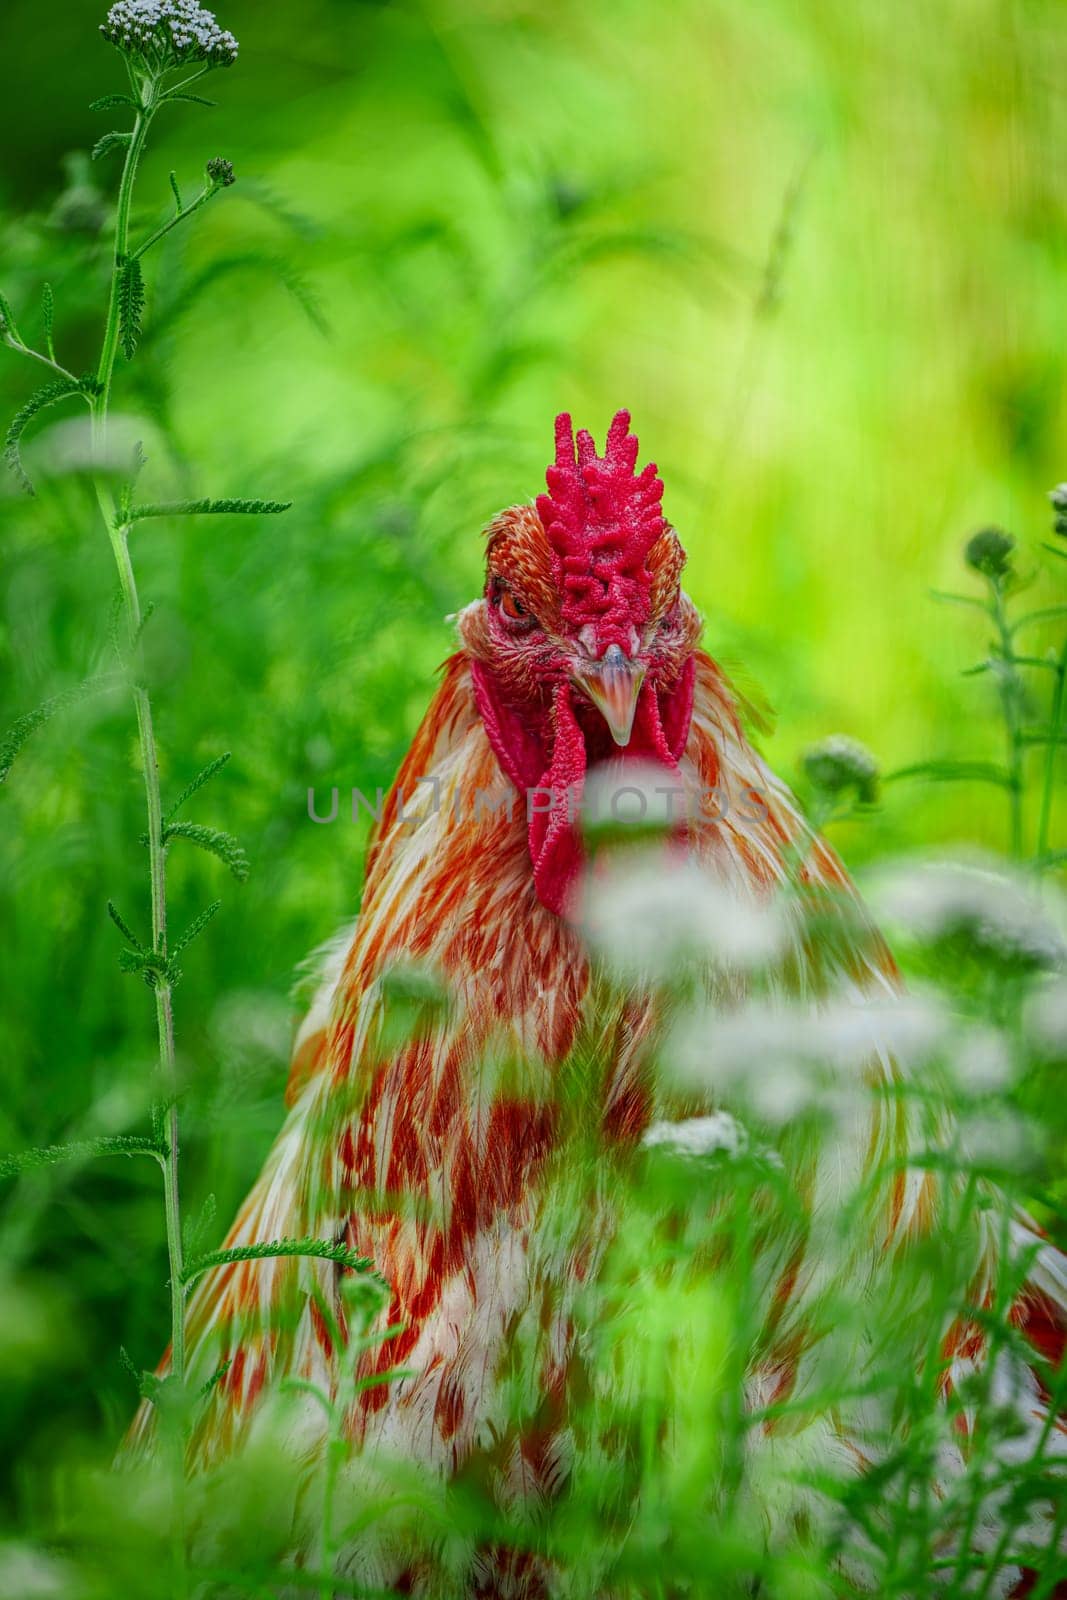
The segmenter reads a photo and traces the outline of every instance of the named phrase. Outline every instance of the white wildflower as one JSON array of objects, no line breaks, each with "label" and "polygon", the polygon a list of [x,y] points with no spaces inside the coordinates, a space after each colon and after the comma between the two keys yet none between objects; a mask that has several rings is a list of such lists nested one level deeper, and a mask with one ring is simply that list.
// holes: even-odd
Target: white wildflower
[{"label": "white wildflower", "polygon": [[18,1596],[20,1600],[75,1600],[76,1595],[83,1592],[82,1585],[76,1582],[74,1572],[65,1562],[61,1563],[48,1554],[27,1544],[9,1542],[0,1545],[0,1592],[8,1596]]},{"label": "white wildflower", "polygon": [[1014,1061],[1006,1039],[996,1028],[982,1025],[961,1032],[954,1044],[948,1061],[954,1078],[961,1089],[978,1094],[993,1092],[1007,1088],[1014,1078]]},{"label": "white wildflower", "polygon": [[631,759],[627,761],[609,761],[595,767],[588,773],[578,805],[583,832],[591,841],[606,833],[618,836],[628,832],[636,836],[650,832],[669,832],[684,822],[688,813],[688,799],[681,775],[653,763]]},{"label": "white wildflower", "polygon": [[1046,1058],[1055,1060],[1067,1057],[1067,979],[1059,978],[1039,988],[1029,998],[1025,1013],[1026,1035],[1037,1052]]},{"label": "white wildflower", "polygon": [[614,974],[624,979],[671,978],[687,960],[701,959],[743,972],[770,966],[783,951],[789,928],[780,908],[730,891],[692,861],[645,858],[633,865],[591,876],[582,927],[590,945]]},{"label": "white wildflower", "polygon": [[934,997],[920,994],[890,998],[868,998],[858,993],[835,996],[822,1004],[756,999],[729,1010],[713,1009],[691,1014],[675,1029],[667,1059],[681,1087],[741,1096],[765,1119],[782,1124],[815,1104],[836,1117],[852,1114],[855,1090],[862,1090],[864,1074],[877,1062],[885,1068],[890,1060],[910,1071],[948,1051],[953,1032],[947,1012]]},{"label": "white wildflower", "polygon": [[960,1142],[963,1157],[969,1165],[984,1169],[1019,1172],[1031,1165],[1036,1155],[1034,1129],[1017,1115],[1002,1107],[995,1113],[980,1112],[969,1116],[960,1125]]},{"label": "white wildflower", "polygon": [[158,69],[201,60],[215,66],[229,66],[237,59],[238,42],[232,33],[220,27],[212,13],[199,5],[196,0],[116,0],[100,29],[106,39],[125,53],[141,56],[148,65]]},{"label": "white wildflower", "polygon": [[907,860],[875,878],[869,894],[877,910],[913,937],[927,943],[959,936],[977,952],[1036,969],[1059,966],[1067,956],[1067,944],[1061,931],[1062,911],[1047,892],[1043,898],[1032,883],[1006,871],[998,864],[979,860]]},{"label": "white wildflower", "polygon": [[663,1148],[675,1154],[691,1157],[698,1157],[721,1151],[732,1156],[745,1153],[749,1143],[747,1130],[733,1117],[725,1112],[718,1112],[711,1115],[687,1119],[677,1122],[664,1121],[651,1125],[642,1138],[642,1145],[647,1148]]}]

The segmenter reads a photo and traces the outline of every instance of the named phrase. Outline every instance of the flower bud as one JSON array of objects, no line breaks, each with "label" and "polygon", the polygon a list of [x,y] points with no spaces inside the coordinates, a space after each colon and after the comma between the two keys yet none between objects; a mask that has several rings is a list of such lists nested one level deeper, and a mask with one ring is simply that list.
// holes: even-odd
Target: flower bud
[{"label": "flower bud", "polygon": [[996,527],[990,526],[975,533],[965,546],[964,557],[968,567],[991,580],[996,580],[1009,576],[1012,570],[1011,557],[1016,541],[1011,535]]},{"label": "flower bud", "polygon": [[206,169],[209,179],[218,187],[229,187],[236,181],[232,163],[224,158],[216,157],[207,162]]}]

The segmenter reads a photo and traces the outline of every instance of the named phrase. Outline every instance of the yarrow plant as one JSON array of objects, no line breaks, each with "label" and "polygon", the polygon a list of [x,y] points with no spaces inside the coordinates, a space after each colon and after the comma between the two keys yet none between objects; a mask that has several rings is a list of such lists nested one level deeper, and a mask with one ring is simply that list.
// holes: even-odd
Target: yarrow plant
[{"label": "yarrow plant", "polygon": [[165,107],[182,102],[210,105],[188,87],[212,69],[231,66],[239,53],[236,38],[193,0],[116,0],[100,30],[124,60],[130,92],[107,94],[93,104],[95,110],[128,107],[134,115],[131,129],[106,133],[94,146],[94,161],[120,150],[125,154],[115,202],[110,276],[100,354],[94,369],[80,376],[60,362],[55,335],[58,309],[49,285],[43,291],[44,349],[24,340],[9,302],[0,293],[0,338],[9,349],[48,369],[51,380],[26,401],[8,428],[3,455],[18,484],[31,497],[35,491],[20,450],[27,428],[42,412],[70,399],[81,400],[90,410],[92,490],[117,568],[122,624],[113,637],[119,665],[23,716],[0,745],[0,783],[26,740],[45,720],[85,695],[124,682],[134,702],[145,803],[151,929],[144,937],[111,901],[107,909],[124,943],[119,958],[123,970],[140,977],[152,992],[155,1006],[160,1072],[151,1130],[142,1136],[117,1135],[25,1152],[0,1163],[0,1178],[48,1164],[106,1155],[149,1155],[162,1169],[169,1268],[171,1339],[168,1377],[134,1370],[144,1398],[158,1407],[176,1468],[175,1493],[174,1593],[185,1593],[185,1543],[181,1516],[184,1439],[198,1395],[186,1392],[185,1323],[188,1289],[204,1273],[239,1260],[287,1256],[321,1257],[355,1270],[368,1265],[340,1244],[316,1238],[269,1240],[248,1248],[202,1252],[200,1236],[206,1226],[183,1229],[179,1177],[179,1121],[173,1007],[182,953],[219,911],[220,902],[209,904],[177,938],[167,925],[167,852],[182,840],[220,858],[239,882],[248,875],[248,858],[232,835],[178,815],[230,758],[219,754],[166,806],[162,797],[153,709],[142,653],[143,634],[152,610],[142,605],[129,546],[130,534],[144,522],[161,516],[281,513],[289,502],[243,498],[137,501],[135,487],[145,459],[139,444],[128,461],[120,458],[107,439],[111,394],[119,356],[129,363],[137,351],[145,302],[142,264],[160,240],[235,181],[233,165],[221,156],[207,161],[203,186],[191,201],[183,201],[176,175],[171,175],[173,212],[140,240],[131,239],[132,200],[140,161],[153,120]]},{"label": "yarrow plant", "polygon": [[211,66],[231,66],[237,59],[238,43],[233,34],[219,26],[213,14],[192,0],[116,0],[100,29],[105,38],[150,72],[156,72],[194,62],[204,62]]},{"label": "yarrow plant", "polygon": [[[962,550],[964,565],[984,582],[984,595],[937,591],[934,598],[978,612],[988,621],[992,633],[986,657],[967,671],[969,676],[989,676],[996,687],[1004,733],[1004,761],[937,759],[914,764],[890,774],[892,780],[913,778],[943,782],[980,783],[1002,791],[1008,798],[1010,854],[1017,859],[1029,858],[1038,872],[1057,867],[1067,858],[1066,852],[1050,850],[1052,814],[1067,716],[1067,637],[1041,654],[1027,642],[1038,628],[1067,619],[1067,605],[1063,602],[1019,612],[1014,603],[1035,581],[1036,573],[1019,571],[1017,540],[1009,531],[988,525],[972,534]],[[1043,549],[1059,561],[1067,560],[1067,485],[1061,484],[1049,492],[1057,543],[1044,542]],[[1035,753],[1041,760],[1032,850],[1027,849],[1027,797]],[[1041,683],[1051,687],[1048,697],[1042,697]]]}]

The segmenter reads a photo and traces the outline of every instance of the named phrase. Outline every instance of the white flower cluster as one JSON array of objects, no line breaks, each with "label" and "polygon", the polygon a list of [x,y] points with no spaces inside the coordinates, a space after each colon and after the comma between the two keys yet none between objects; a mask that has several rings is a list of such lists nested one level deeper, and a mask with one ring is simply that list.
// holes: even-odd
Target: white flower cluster
[{"label": "white flower cluster", "polygon": [[716,880],[695,862],[644,858],[593,878],[589,883],[582,926],[588,942],[615,977],[627,981],[671,981],[695,962],[707,962],[734,972],[750,972],[773,966],[787,951],[791,931],[787,917],[778,906]]},{"label": "white flower cluster", "polygon": [[747,1129],[733,1117],[723,1111],[706,1116],[691,1118],[676,1122],[663,1121],[652,1124],[644,1134],[641,1143],[644,1148],[662,1148],[675,1155],[687,1157],[700,1157],[722,1152],[729,1156],[741,1155],[747,1151],[749,1143]]},{"label": "white flower cluster", "polygon": [[237,59],[238,43],[233,34],[219,26],[213,14],[199,5],[196,0],[115,0],[100,30],[108,40],[122,50],[140,55],[156,66],[202,61],[219,66],[229,66]]},{"label": "white flower cluster", "polygon": [[876,911],[922,944],[956,937],[963,938],[974,951],[1034,969],[1058,969],[1067,961],[1067,943],[1061,930],[1065,908],[1051,887],[1042,893],[1034,883],[1001,863],[976,857],[972,860],[906,860],[880,872],[869,885]]}]

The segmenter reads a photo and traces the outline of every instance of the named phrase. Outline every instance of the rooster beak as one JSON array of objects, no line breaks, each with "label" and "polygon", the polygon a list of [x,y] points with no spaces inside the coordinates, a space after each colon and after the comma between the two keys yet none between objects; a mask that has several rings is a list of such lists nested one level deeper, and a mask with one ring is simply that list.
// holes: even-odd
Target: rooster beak
[{"label": "rooster beak", "polygon": [[646,668],[625,655],[618,645],[612,644],[599,661],[584,663],[572,672],[572,680],[602,714],[616,744],[624,748],[629,743],[639,694],[645,675]]}]

